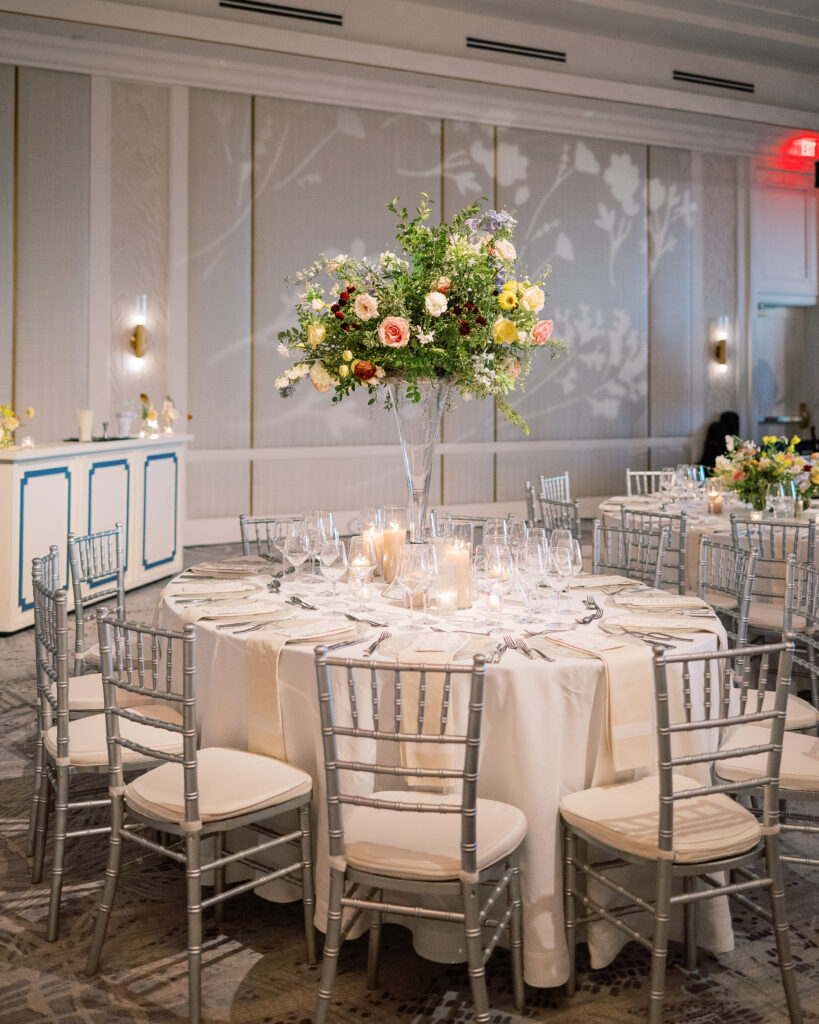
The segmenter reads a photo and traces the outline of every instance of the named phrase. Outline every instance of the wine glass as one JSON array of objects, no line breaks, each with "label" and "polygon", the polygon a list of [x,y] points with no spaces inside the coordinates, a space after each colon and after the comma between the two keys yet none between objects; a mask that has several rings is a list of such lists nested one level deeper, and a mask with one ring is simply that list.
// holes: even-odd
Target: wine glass
[{"label": "wine glass", "polygon": [[303,565],[309,555],[310,547],[310,537],[302,522],[294,522],[291,528],[287,533],[283,541],[282,552],[295,571],[297,579],[299,567]]},{"label": "wine glass", "polygon": [[359,603],[354,610],[365,611],[369,610],[366,600],[368,591],[367,586],[377,564],[374,545],[369,533],[350,538],[347,561],[349,574],[356,582],[358,591]]},{"label": "wine glass", "polygon": [[434,545],[427,541],[415,541],[404,544],[401,551],[400,565],[397,580],[405,593],[408,604],[413,613],[418,606],[419,597],[423,612],[421,619],[416,621],[415,625],[434,622],[427,614],[430,587],[437,574],[437,564]]},{"label": "wine glass", "polygon": [[557,600],[557,615],[571,615],[570,611],[561,609],[561,597],[568,587],[572,575],[571,552],[569,547],[561,545],[552,548],[547,571],[545,575],[545,583],[555,592]]},{"label": "wine glass", "polygon": [[545,573],[548,557],[543,547],[534,539],[530,539],[517,546],[516,553],[516,572],[518,585],[523,595],[525,603],[524,615],[518,620],[521,624],[529,624],[536,621],[537,600],[540,583]]},{"label": "wine glass", "polygon": [[792,481],[780,481],[767,486],[767,503],[777,518],[790,517],[793,513],[796,497],[796,484]]},{"label": "wine glass", "polygon": [[525,520],[512,520],[507,527],[507,543],[514,548],[523,543],[527,540],[529,533],[529,529]]},{"label": "wine glass", "polygon": [[303,518],[304,528],[309,540],[309,555],[313,563],[313,572],[317,566],[319,551],[325,539],[332,536],[334,532],[332,513],[323,511],[315,511],[304,514]]},{"label": "wine glass", "polygon": [[484,524],[482,538],[483,544],[489,546],[505,545],[508,539],[507,532],[508,524],[506,519],[500,518],[487,518]]},{"label": "wine glass", "polygon": [[490,621],[493,625],[493,630],[499,630],[502,624],[503,604],[505,596],[513,586],[515,578],[515,569],[513,555],[509,548],[504,545],[486,545],[486,570],[487,601]]},{"label": "wine glass", "polygon": [[347,570],[347,557],[343,541],[339,539],[337,534],[324,540],[319,550],[319,562],[321,574],[331,583],[331,594],[332,600],[335,604],[337,586],[338,582]]}]

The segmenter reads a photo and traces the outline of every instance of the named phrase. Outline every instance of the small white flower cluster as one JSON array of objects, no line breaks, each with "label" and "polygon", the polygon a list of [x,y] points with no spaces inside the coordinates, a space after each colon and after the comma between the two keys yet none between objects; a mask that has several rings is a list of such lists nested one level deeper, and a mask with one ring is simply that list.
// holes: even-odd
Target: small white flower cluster
[{"label": "small white flower cluster", "polygon": [[382,269],[394,271],[398,270],[407,269],[409,266],[408,262],[402,259],[392,252],[388,250],[383,252],[379,256],[379,265]]}]

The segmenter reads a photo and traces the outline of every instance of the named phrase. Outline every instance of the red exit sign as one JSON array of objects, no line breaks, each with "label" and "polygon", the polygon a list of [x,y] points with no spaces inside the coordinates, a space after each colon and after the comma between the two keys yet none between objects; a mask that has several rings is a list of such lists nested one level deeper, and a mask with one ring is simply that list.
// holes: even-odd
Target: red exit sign
[{"label": "red exit sign", "polygon": [[800,136],[789,141],[786,145],[785,152],[790,157],[814,160],[819,156],[819,139],[815,136]]}]

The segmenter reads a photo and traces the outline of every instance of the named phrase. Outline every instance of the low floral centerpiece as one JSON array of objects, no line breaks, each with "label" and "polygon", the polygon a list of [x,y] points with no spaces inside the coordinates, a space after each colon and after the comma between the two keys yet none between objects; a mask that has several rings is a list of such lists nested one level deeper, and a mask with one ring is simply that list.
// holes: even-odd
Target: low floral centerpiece
[{"label": "low floral centerpiece", "polygon": [[[22,422],[16,414],[10,404],[7,403],[0,406],[0,448],[5,448],[12,447],[15,443],[15,431],[20,427]],[[25,415],[29,420],[33,418],[35,414],[34,408],[30,406],[25,409]]]},{"label": "low floral centerpiece", "polygon": [[815,453],[808,459],[796,452],[801,439],[797,435],[790,438],[770,435],[763,437],[761,447],[752,441],[733,436],[726,436],[726,454],[716,457],[714,475],[721,480],[725,488],[736,492],[739,498],[761,511],[766,508],[768,487],[773,484],[794,482],[797,493],[806,508],[811,497],[819,493],[819,453]]},{"label": "low floral centerpiece", "polygon": [[[413,217],[394,200],[386,205],[398,219],[396,239],[399,252],[384,251],[374,260],[343,255],[321,257],[286,283],[303,287],[296,308],[297,324],[279,333],[279,352],[296,360],[274,383],[283,396],[289,396],[304,378],[337,402],[363,388],[371,405],[379,400],[396,411],[412,505],[412,536],[418,535],[424,522],[432,454],[443,409],[453,396],[468,399],[493,397],[503,416],[529,434],[525,422],[506,400],[510,392],[523,389],[534,352],[543,348],[555,357],[564,347],[552,336],[553,322],[540,316],[545,305],[544,282],[551,268],[547,267],[533,280],[516,270],[517,254],[512,240],[516,221],[507,211],[482,210],[477,202],[465,208],[448,222],[431,224],[432,200],[424,193]],[[331,279],[327,291],[318,278],[324,273]]]}]

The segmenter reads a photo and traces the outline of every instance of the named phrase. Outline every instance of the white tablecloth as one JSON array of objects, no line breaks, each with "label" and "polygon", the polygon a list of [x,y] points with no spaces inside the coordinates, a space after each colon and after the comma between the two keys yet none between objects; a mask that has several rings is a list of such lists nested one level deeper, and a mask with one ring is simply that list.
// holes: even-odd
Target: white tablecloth
[{"label": "white tablecloth", "polygon": [[[508,651],[501,662],[488,668],[482,736],[479,796],[513,803],[525,812],[530,827],[522,852],[525,978],[530,985],[549,988],[564,983],[568,974],[561,887],[562,881],[558,806],[562,795],[592,785],[616,781],[605,736],[605,690],[601,661],[577,656],[562,656],[554,663],[528,660],[518,652]],[[317,925],[323,929],[326,916],[328,882],[325,799],[313,649],[312,643],[286,646],[280,656],[278,679],[287,759],[313,775],[318,815],[316,873],[317,887]],[[248,748],[248,707],[245,680],[245,638],[225,630],[217,631],[211,622],[197,623],[197,692],[202,744]],[[458,927],[417,922],[413,927],[417,952],[434,959],[455,962],[463,959]],[[725,900],[714,900],[700,913],[700,943],[715,952],[733,949],[733,937]],[[610,961],[626,940],[607,925],[589,935],[593,966],[601,966]],[[171,598],[159,609],[158,620],[166,627],[179,626],[179,608]],[[697,632],[695,641],[681,645],[687,651],[715,649],[715,635]],[[519,636],[522,628],[509,619],[510,631]],[[301,587],[297,592],[313,601],[311,589]],[[357,657],[362,649],[354,646],[343,652]],[[572,597],[575,609],[581,611],[580,596]],[[389,609],[383,602],[374,619]]]}]

